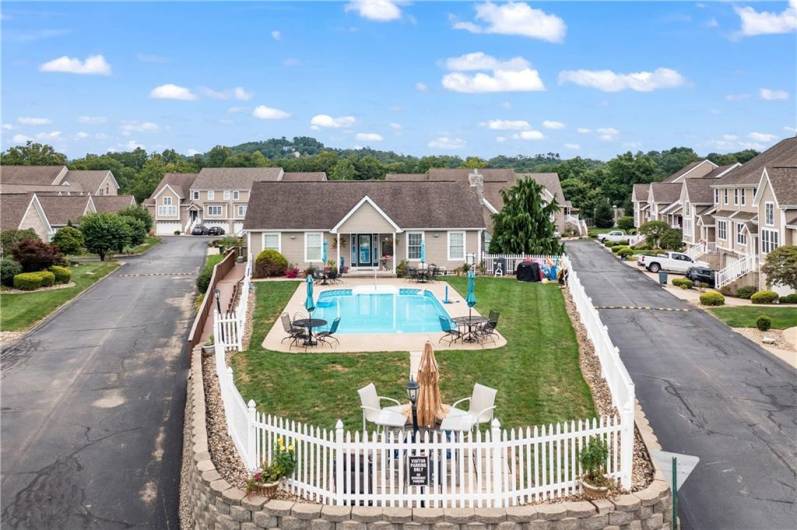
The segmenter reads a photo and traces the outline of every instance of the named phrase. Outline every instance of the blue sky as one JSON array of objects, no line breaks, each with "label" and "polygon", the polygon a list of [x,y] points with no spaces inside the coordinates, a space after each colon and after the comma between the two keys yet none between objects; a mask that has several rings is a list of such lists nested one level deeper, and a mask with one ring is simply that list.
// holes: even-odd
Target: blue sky
[{"label": "blue sky", "polygon": [[622,151],[688,145],[703,153],[765,147],[794,134],[797,123],[797,2],[674,2],[535,2],[531,3],[397,2],[390,0],[356,0],[351,2],[235,3],[2,3],[2,148],[30,139],[50,143],[73,157],[142,145],[148,150],[172,148],[184,153],[272,137],[310,135],[333,147],[369,146],[410,154],[507,155],[555,152],[607,159]]}]

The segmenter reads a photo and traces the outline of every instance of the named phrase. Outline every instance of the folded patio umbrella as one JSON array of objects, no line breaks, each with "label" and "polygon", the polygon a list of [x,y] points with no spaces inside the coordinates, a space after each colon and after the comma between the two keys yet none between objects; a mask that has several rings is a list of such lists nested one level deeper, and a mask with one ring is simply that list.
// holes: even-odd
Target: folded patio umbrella
[{"label": "folded patio umbrella", "polygon": [[313,284],[314,284],[312,275],[308,275],[306,278],[306,298],[304,306],[311,315],[315,307],[313,299]]},{"label": "folded patio umbrella", "polygon": [[328,259],[328,243],[325,239],[323,242],[322,249],[322,267],[326,267]]},{"label": "folded patio umbrella", "polygon": [[467,287],[466,302],[469,307],[469,321],[471,317],[472,308],[476,305],[475,282],[475,274],[473,270],[469,270],[467,282]]},{"label": "folded patio umbrella", "polygon": [[425,263],[426,254],[425,249],[425,242],[422,238],[420,245],[419,252],[419,259],[422,264]]},{"label": "folded patio umbrella", "polygon": [[444,414],[439,387],[439,373],[438,366],[431,343],[427,341],[424,347],[420,362],[418,373],[418,381],[419,387],[417,405],[417,414],[419,427],[434,427],[438,418],[442,418]]}]

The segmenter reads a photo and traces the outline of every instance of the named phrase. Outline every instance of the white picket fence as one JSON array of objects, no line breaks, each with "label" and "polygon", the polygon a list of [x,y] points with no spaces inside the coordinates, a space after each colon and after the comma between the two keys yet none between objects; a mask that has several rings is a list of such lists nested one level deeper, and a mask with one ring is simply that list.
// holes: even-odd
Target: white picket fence
[{"label": "white picket fence", "polygon": [[238,301],[235,307],[232,311],[219,313],[218,309],[214,310],[214,340],[218,343],[220,342],[227,351],[240,351],[243,347],[243,335],[245,327],[245,321],[248,310],[248,304],[251,287],[251,262],[247,262],[244,276],[241,282]]},{"label": "white picket fence", "polygon": [[500,263],[503,276],[514,275],[518,264],[524,261],[528,261],[533,260],[542,263],[552,262],[556,265],[559,261],[559,256],[538,255],[524,254],[483,254],[482,259],[485,269],[485,274],[494,275]]},{"label": "white picket fence", "polygon": [[[569,282],[574,301],[597,353],[619,415],[515,429],[503,429],[496,418],[486,432],[423,432],[418,440],[412,440],[411,431],[374,433],[345,431],[340,419],[334,429],[325,429],[257,412],[255,401],[245,402],[235,385],[233,371],[226,363],[226,351],[238,349],[243,327],[235,313],[245,316],[246,302],[239,302],[237,310],[224,316],[214,311],[215,363],[229,433],[247,469],[254,471],[271,460],[273,449],[278,436],[295,445],[298,466],[285,485],[291,493],[311,501],[328,504],[417,507],[423,505],[429,507],[501,507],[564,497],[580,493],[578,454],[592,436],[601,437],[608,444],[607,472],[625,488],[631,487],[634,431],[634,386],[594,307],[566,257],[556,259],[570,269]],[[427,457],[430,484],[423,487],[409,485],[407,465],[411,456]]]}]

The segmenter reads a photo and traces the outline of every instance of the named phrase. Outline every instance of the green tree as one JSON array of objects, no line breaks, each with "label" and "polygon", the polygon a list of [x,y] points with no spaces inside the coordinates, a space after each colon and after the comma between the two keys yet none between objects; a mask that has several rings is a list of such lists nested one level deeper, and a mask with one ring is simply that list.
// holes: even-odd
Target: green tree
[{"label": "green tree", "polygon": [[562,254],[563,246],[555,235],[555,226],[551,218],[560,209],[555,201],[545,204],[541,197],[543,188],[532,179],[521,179],[512,188],[501,190],[504,206],[498,214],[493,215],[494,231],[489,251],[495,253]]},{"label": "green tree", "polygon": [[385,171],[378,159],[371,155],[367,155],[359,159],[354,162],[355,170],[355,179],[360,180],[375,180],[384,178]]},{"label": "green tree", "polygon": [[797,291],[797,246],[793,245],[785,245],[777,248],[767,254],[765,263],[761,268],[767,278],[767,285],[771,287],[772,285],[777,284],[787,286]]},{"label": "green tree", "polygon": [[483,168],[487,167],[487,162],[480,158],[475,156],[467,157],[462,166],[466,168],[476,169]]},{"label": "green tree", "polygon": [[628,231],[634,228],[634,216],[622,216],[617,221],[617,228]]},{"label": "green tree", "polygon": [[683,246],[683,235],[681,230],[672,228],[668,228],[661,236],[659,242],[659,246],[664,249],[675,251],[680,250]]},{"label": "green tree", "polygon": [[142,244],[145,240],[148,232],[143,221],[137,218],[129,216],[119,216],[121,220],[125,223],[127,229],[128,237],[124,245],[117,246],[117,250],[120,252],[124,251],[126,245],[134,246]]},{"label": "green tree", "polygon": [[24,229],[20,230],[12,229],[10,230],[3,230],[0,234],[0,249],[3,255],[7,256],[11,254],[14,247],[20,242],[29,240],[40,241],[39,237],[33,229]]},{"label": "green tree", "polygon": [[84,240],[82,232],[78,229],[71,226],[65,226],[57,231],[53,237],[52,243],[65,255],[76,255],[81,253],[84,247]]},{"label": "green tree", "polygon": [[356,171],[354,164],[350,159],[346,158],[338,161],[332,169],[329,176],[333,180],[351,180],[355,177]]},{"label": "green tree", "polygon": [[107,254],[112,251],[122,249],[130,244],[130,233],[127,225],[119,215],[108,213],[93,213],[85,216],[81,219],[80,229],[83,234],[86,248],[89,252],[97,254],[103,262]]},{"label": "green tree", "polygon": [[612,208],[606,199],[599,201],[595,207],[594,214],[594,224],[599,228],[610,228],[614,226],[614,216]]},{"label": "green tree", "polygon": [[66,165],[67,160],[65,155],[55,151],[52,146],[29,141],[23,146],[17,146],[11,147],[0,156],[0,162],[4,165]]},{"label": "green tree", "polygon": [[153,219],[149,212],[143,207],[137,205],[135,206],[130,206],[119,211],[117,215],[131,217],[140,220],[143,224],[145,229],[145,233],[149,233],[153,226]]},{"label": "green tree", "polygon": [[639,233],[645,236],[647,242],[654,247],[660,247],[661,238],[665,235],[670,228],[666,222],[660,221],[650,221],[639,227]]}]

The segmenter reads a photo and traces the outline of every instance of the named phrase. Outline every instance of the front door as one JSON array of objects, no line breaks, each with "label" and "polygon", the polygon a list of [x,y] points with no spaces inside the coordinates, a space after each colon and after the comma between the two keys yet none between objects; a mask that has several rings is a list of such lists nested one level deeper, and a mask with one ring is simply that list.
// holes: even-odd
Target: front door
[{"label": "front door", "polygon": [[378,252],[379,244],[378,235],[374,234],[351,234],[351,263],[353,267],[372,267],[378,265]]},{"label": "front door", "polygon": [[360,234],[358,237],[359,241],[358,246],[358,263],[362,266],[370,266],[372,261],[372,242],[370,234]]}]

